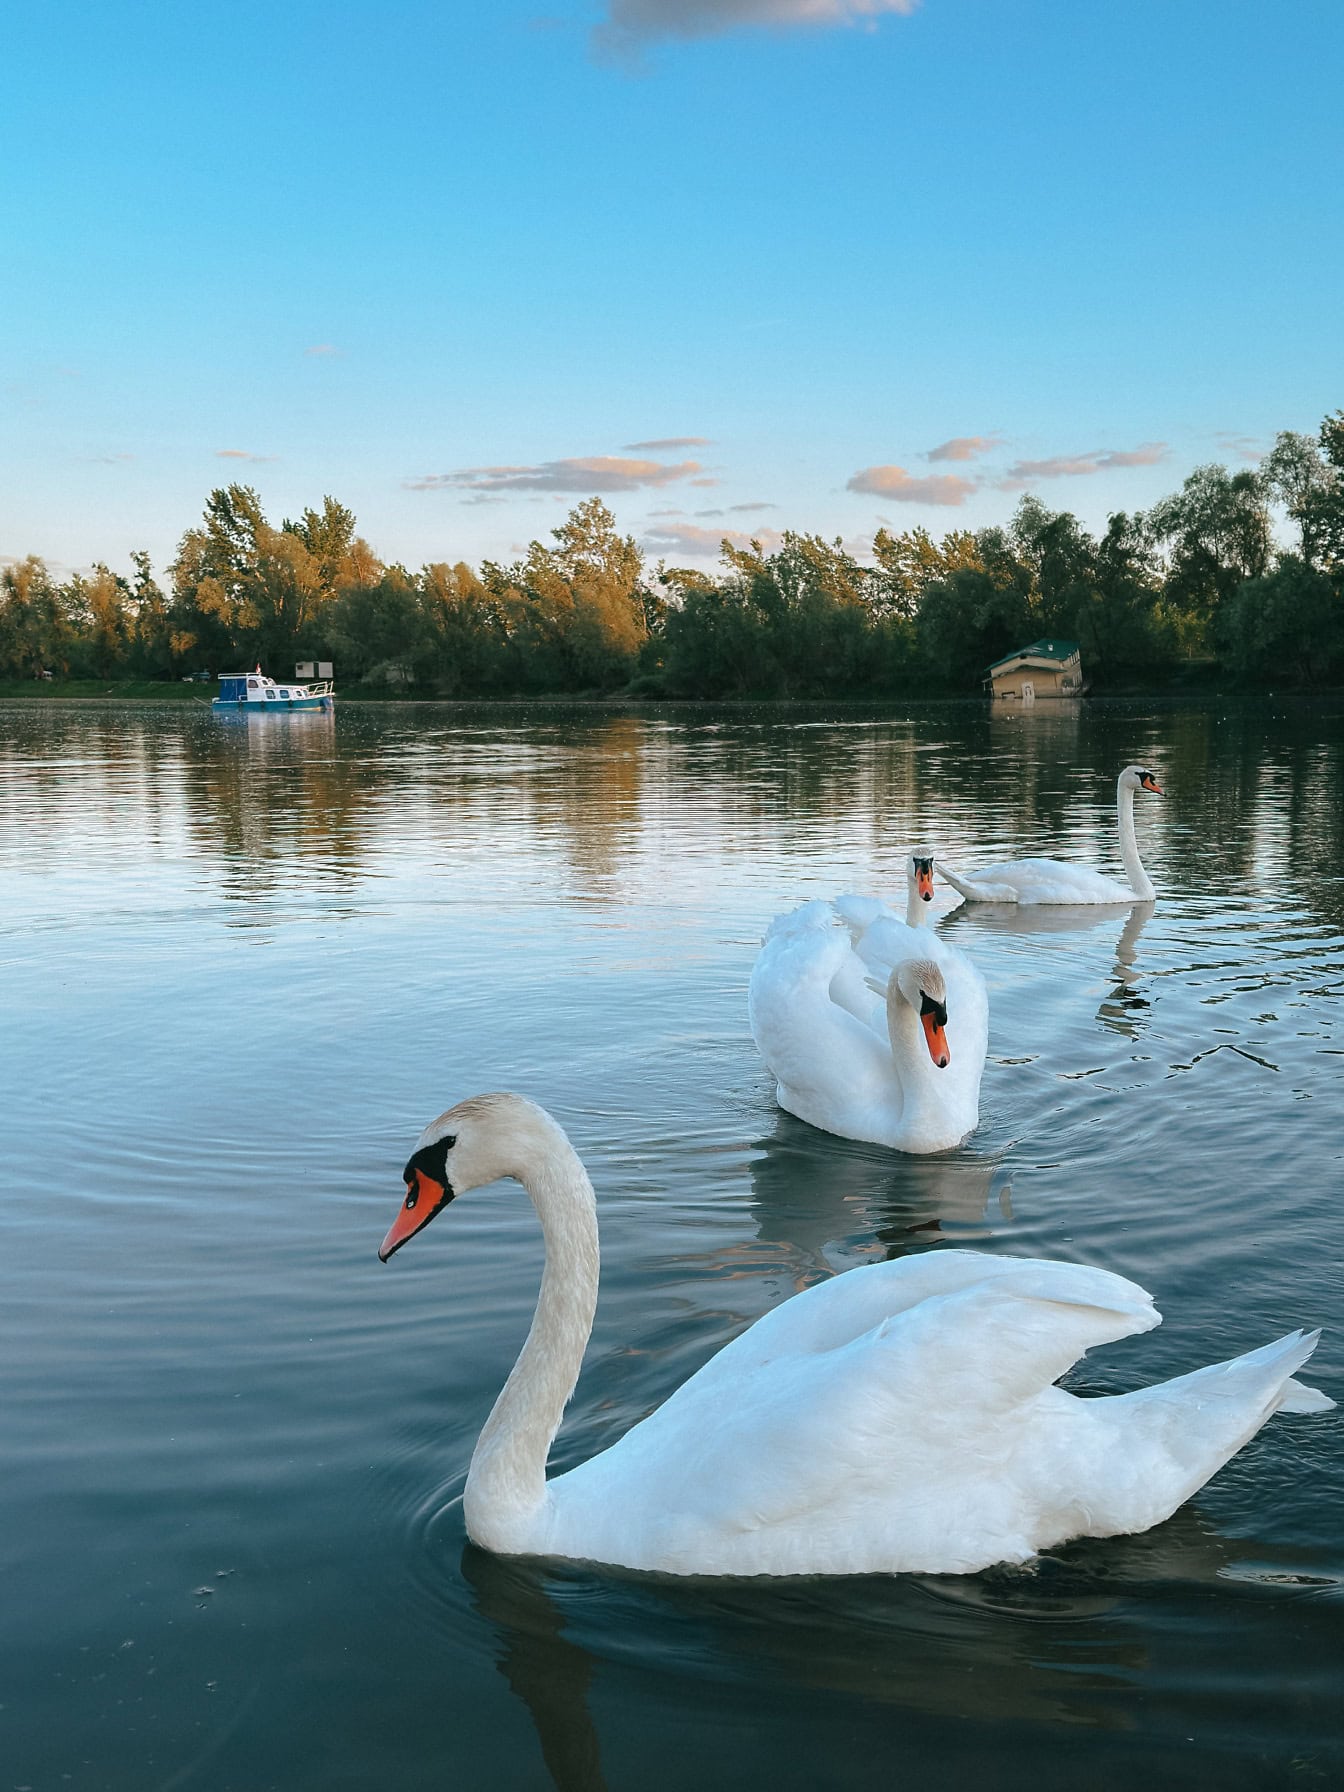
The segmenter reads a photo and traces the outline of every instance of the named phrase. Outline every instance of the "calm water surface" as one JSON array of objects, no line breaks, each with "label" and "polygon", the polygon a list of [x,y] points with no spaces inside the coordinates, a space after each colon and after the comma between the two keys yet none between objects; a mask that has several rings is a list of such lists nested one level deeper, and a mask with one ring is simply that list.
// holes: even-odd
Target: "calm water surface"
[{"label": "calm water surface", "polygon": [[[515,1185],[473,1193],[385,1269],[374,1254],[401,1196],[400,1169],[422,1125],[465,1093],[516,1086],[556,1112],[593,1173],[605,1259],[596,1333],[552,1461],[564,1469],[618,1436],[755,1316],[820,1276],[944,1243],[1097,1262],[1153,1289],[1167,1323],[1083,1363],[1070,1385],[1113,1392],[1260,1344],[1301,1323],[1328,1328],[1308,1379],[1343,1395],[1344,718],[1336,708],[1176,711],[1131,707],[1000,720],[971,705],[888,713],[344,708],[336,715],[217,721],[203,708],[0,707],[0,1086],[4,1099],[0,1272],[0,1792],[329,1792],[333,1788],[869,1788],[1339,1785],[1344,1763],[1344,1427],[1338,1415],[1278,1419],[1172,1521],[1141,1538],[1075,1543],[1022,1570],[960,1578],[691,1582],[492,1559],[465,1544],[459,1497],[473,1439],[529,1325],[541,1258],[531,1209]],[[1132,759],[1158,768],[1168,797],[1138,802],[1140,843],[1161,897],[1154,911],[948,917],[992,992],[981,1126],[961,1150],[922,1160],[826,1137],[778,1112],[744,1019],[747,973],[769,917],[807,897],[858,888],[903,900],[903,854],[913,842],[965,863],[1036,850],[1114,866],[1114,777]]]}]

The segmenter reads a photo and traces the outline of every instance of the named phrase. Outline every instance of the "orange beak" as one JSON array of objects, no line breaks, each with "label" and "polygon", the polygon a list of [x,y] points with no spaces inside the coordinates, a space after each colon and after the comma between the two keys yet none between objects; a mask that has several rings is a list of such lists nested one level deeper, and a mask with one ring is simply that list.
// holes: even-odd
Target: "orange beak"
[{"label": "orange beak", "polygon": [[917,870],[915,880],[917,894],[926,902],[933,900],[934,890],[933,878],[930,870],[922,868]]},{"label": "orange beak", "polygon": [[1164,794],[1162,788],[1156,781],[1152,774],[1145,773],[1141,779],[1141,786],[1144,790],[1156,794]]},{"label": "orange beak", "polygon": [[933,1013],[925,1012],[920,1016],[925,1034],[931,1059],[938,1068],[946,1068],[950,1062],[950,1054],[944,1028]]},{"label": "orange beak", "polygon": [[407,1193],[401,1209],[383,1241],[378,1253],[380,1261],[387,1262],[391,1255],[435,1217],[454,1198],[452,1190],[417,1168],[410,1171],[407,1177]]}]

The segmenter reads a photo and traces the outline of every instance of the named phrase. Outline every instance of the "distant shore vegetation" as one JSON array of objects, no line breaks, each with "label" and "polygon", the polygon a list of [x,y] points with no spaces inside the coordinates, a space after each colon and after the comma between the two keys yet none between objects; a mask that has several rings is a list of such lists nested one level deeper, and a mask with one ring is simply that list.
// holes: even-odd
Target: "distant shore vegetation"
[{"label": "distant shore vegetation", "polygon": [[[551,536],[511,564],[434,562],[415,570],[383,563],[357,531],[355,514],[332,498],[274,527],[254,490],[238,483],[214,491],[161,582],[143,552],[127,576],[103,565],[59,582],[36,556],[9,564],[0,575],[0,678],[123,681],[153,684],[258,665],[282,678],[301,660],[332,660],[343,683],[443,698],[600,694],[682,698],[879,696],[977,691],[989,663],[1042,635],[1079,641],[1086,674],[1101,691],[1199,666],[1251,682],[1308,687],[1344,681],[1344,412],[1333,414],[1315,437],[1284,432],[1257,467],[1203,466],[1145,513],[1116,513],[1096,536],[1071,515],[1025,495],[1005,525],[943,535],[880,528],[862,558],[840,541],[792,531],[742,547],[725,540],[714,572],[647,560],[597,496],[578,504]],[[1273,507],[1286,516],[1291,544],[1275,541]]]}]

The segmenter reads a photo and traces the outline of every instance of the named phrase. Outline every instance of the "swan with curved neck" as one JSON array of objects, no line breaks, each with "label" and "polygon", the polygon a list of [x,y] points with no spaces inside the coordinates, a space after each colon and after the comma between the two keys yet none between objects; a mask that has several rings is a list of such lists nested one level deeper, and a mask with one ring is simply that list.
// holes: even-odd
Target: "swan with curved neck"
[{"label": "swan with curved neck", "polygon": [[1122,1277],[1084,1266],[943,1249],[852,1270],[812,1286],[759,1318],[614,1445],[564,1475],[546,1479],[547,1454],[579,1375],[597,1301],[598,1233],[593,1186],[561,1127],[522,1095],[493,1093],[462,1102],[427,1127],[405,1169],[406,1197],[378,1253],[385,1262],[462,1192],[507,1177],[523,1183],[545,1235],[545,1262],[534,1323],[474,1448],[464,1496],[465,1527],[475,1543],[499,1553],[560,1557],[677,1574],[770,1575],[914,1571],[967,1573],[997,1562],[1020,1562],[1071,1537],[1141,1531],[1168,1516],[1276,1412],[1323,1410],[1333,1402],[1291,1378],[1317,1339],[1299,1332],[1247,1355],[1129,1395],[1081,1399],[1052,1384],[1088,1348],[1159,1324],[1149,1295]]},{"label": "swan with curved neck", "polygon": [[1050,858],[1029,858],[989,866],[963,877],[942,865],[943,876],[969,902],[1040,904],[1098,904],[1153,900],[1156,892],[1140,858],[1134,827],[1134,798],[1137,791],[1164,794],[1154,772],[1132,764],[1120,772],[1117,784],[1117,809],[1121,858],[1129,881],[1128,887],[1087,868]]},{"label": "swan with curved neck", "polygon": [[920,851],[907,859],[907,918],[902,922],[877,898],[849,895],[810,902],[772,922],[750,976],[747,1005],[753,1037],[776,1082],[780,1107],[831,1133],[921,1154],[953,1147],[978,1124],[979,1089],[987,1050],[988,1002],[983,979],[967,957],[923,923],[933,894],[933,857]]}]

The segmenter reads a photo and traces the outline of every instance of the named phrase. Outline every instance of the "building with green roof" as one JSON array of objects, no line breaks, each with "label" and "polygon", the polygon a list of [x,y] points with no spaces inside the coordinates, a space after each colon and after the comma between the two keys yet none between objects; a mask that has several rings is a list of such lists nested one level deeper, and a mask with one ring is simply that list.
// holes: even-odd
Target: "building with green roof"
[{"label": "building with green roof", "polygon": [[1079,643],[1051,637],[1038,640],[1003,657],[988,668],[986,678],[994,698],[1029,703],[1041,698],[1078,697],[1085,691]]}]

